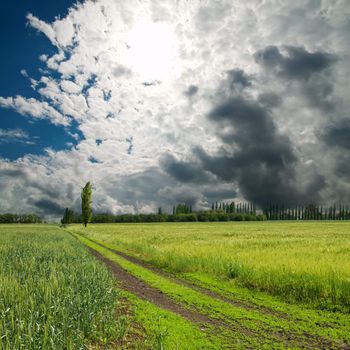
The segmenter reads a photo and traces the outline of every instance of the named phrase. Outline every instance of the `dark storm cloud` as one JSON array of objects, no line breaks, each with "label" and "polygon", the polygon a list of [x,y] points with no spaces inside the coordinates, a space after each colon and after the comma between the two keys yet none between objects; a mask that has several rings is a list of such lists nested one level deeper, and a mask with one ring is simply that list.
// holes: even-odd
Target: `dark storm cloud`
[{"label": "dark storm cloud", "polygon": [[[74,192],[74,185],[71,183],[64,184],[54,183],[51,179],[44,175],[38,176],[34,176],[27,170],[20,167],[6,169],[0,169],[0,180],[4,195],[13,196],[13,202],[10,207],[6,202],[1,206],[0,210],[21,213],[35,212],[44,217],[61,217],[63,211],[63,207],[72,207],[74,203],[76,196]],[[78,207],[74,205],[75,210]]]},{"label": "dark storm cloud", "polygon": [[157,202],[157,192],[161,189],[168,186],[174,186],[174,184],[170,177],[166,175],[158,169],[153,167],[141,172],[133,174],[127,177],[119,178],[114,181],[110,181],[104,188],[109,193],[123,203],[129,205],[133,205],[141,199],[146,203],[151,204]]},{"label": "dark storm cloud", "polygon": [[177,180],[181,182],[188,183],[194,182],[199,183],[205,183],[209,182],[212,177],[206,172],[201,168],[200,164],[190,163],[182,161],[177,160],[174,156],[167,154],[161,159],[160,164],[164,171]]},{"label": "dark storm cloud", "polygon": [[304,47],[285,46],[281,49],[275,46],[269,46],[254,53],[255,61],[267,70],[269,74],[274,73],[285,81],[296,81],[300,83],[298,89],[302,97],[306,99],[311,106],[320,110],[326,113],[333,112],[336,107],[333,94],[334,89],[333,85],[332,70],[334,63],[338,62],[338,57],[334,54],[322,51],[312,52],[307,51]]},{"label": "dark storm cloud", "polygon": [[[174,205],[181,203],[191,204],[195,210],[200,209],[209,208],[212,202],[227,199],[231,199],[235,198],[237,194],[231,186],[218,181],[215,175],[205,171],[201,165],[197,163],[197,167],[191,168],[191,163],[180,162],[171,156],[167,156],[162,160],[164,167],[166,162],[184,165],[186,170],[175,171],[174,174],[177,178],[168,173],[163,169],[152,167],[144,171],[133,174],[127,177],[118,177],[113,181],[109,180],[104,186],[103,191],[108,193],[113,198],[117,198],[119,202],[132,207],[136,210],[142,210],[142,207],[147,207],[146,212],[154,211],[157,207],[162,207],[164,212],[171,213]],[[103,204],[102,206],[94,208],[95,211],[105,211]],[[200,183],[198,177],[197,170],[203,175]],[[187,181],[189,176],[191,179],[198,179],[192,182]],[[119,213],[124,212],[121,207]],[[186,181],[182,181],[183,177]]]},{"label": "dark storm cloud", "polygon": [[166,187],[162,189],[158,192],[158,195],[164,199],[168,204],[171,203],[175,204],[180,203],[185,203],[189,205],[195,206],[202,197],[202,194],[197,190],[192,188],[184,187],[178,187],[174,186],[176,187]]},{"label": "dark storm cloud", "polygon": [[217,189],[213,187],[209,190],[205,190],[203,193],[204,197],[208,199],[209,203],[223,200],[232,199],[236,197],[237,197],[237,192],[231,188],[232,189],[221,189],[219,188]]},{"label": "dark storm cloud", "polygon": [[38,189],[43,194],[55,199],[59,197],[59,191],[50,184],[45,183],[40,181],[40,179],[34,179],[28,174],[26,170],[22,169],[0,169],[0,176],[10,178],[9,181],[13,181],[16,180],[24,184],[26,188],[31,188]]},{"label": "dark storm cloud", "polygon": [[322,136],[323,139],[328,145],[333,146],[344,149],[345,150],[350,150],[350,119],[345,119],[347,120],[342,120],[338,121],[338,123],[330,126],[326,128],[323,135]]},{"label": "dark storm cloud", "polygon": [[303,94],[307,97],[310,104],[315,107],[326,113],[332,112],[336,109],[337,105],[334,99],[333,93],[334,89],[332,84],[329,80],[329,77],[320,75],[315,75],[306,83],[303,89]]},{"label": "dark storm cloud", "polygon": [[348,180],[350,177],[350,158],[348,152],[350,149],[350,119],[344,119],[337,122],[338,123],[326,127],[320,137],[330,148],[333,153],[333,158],[336,162],[334,171],[336,175],[340,177]]},{"label": "dark storm cloud", "polygon": [[270,46],[258,51],[254,55],[256,62],[260,64],[266,68],[274,70],[279,75],[287,79],[294,79],[307,80],[315,73],[321,72],[330,67],[332,63],[336,61],[336,56],[326,52],[316,51],[318,52],[309,52],[302,47],[288,46],[283,47],[285,52],[281,52],[279,48],[275,46]]},{"label": "dark storm cloud", "polygon": [[[348,182],[350,178],[350,156],[347,154],[341,154],[341,155],[338,159],[335,169],[335,174],[340,177],[344,179]],[[338,195],[340,199],[341,195],[345,195],[345,193],[341,194],[338,194]]]},{"label": "dark storm cloud", "polygon": [[261,105],[266,107],[268,108],[272,108],[276,107],[280,105],[282,101],[282,98],[278,95],[274,93],[270,92],[268,93],[262,93],[258,96],[258,100]]},{"label": "dark storm cloud", "polygon": [[191,97],[195,95],[198,91],[198,86],[194,85],[190,85],[186,91],[184,93],[186,96]]},{"label": "dark storm cloud", "polygon": [[[207,184],[219,182],[232,185],[231,191],[221,187],[219,193],[209,193],[207,187],[202,193],[208,201],[219,200],[223,198],[234,198],[238,195],[233,189],[238,186],[241,193],[245,198],[262,206],[268,203],[283,203],[289,205],[317,200],[320,192],[326,185],[323,176],[313,173],[310,180],[306,179],[301,191],[296,169],[300,164],[290,138],[279,131],[274,121],[273,112],[281,103],[281,97],[272,91],[262,92],[255,97],[251,96],[246,88],[251,87],[253,82],[253,78],[240,69],[233,69],[227,72],[226,77],[217,89],[216,100],[221,101],[207,114],[207,118],[211,123],[213,129],[221,141],[218,150],[215,154],[210,154],[201,146],[193,148],[191,160],[179,160],[170,155],[164,156],[160,163],[162,169],[181,184]],[[259,57],[272,67],[278,66],[286,78],[299,65],[305,64],[303,72],[311,77],[311,71],[318,71],[328,65],[318,55],[309,57],[305,50],[289,48],[290,57],[284,57],[276,47],[269,47]],[[294,63],[290,62],[291,58],[297,59]],[[258,86],[259,81],[255,80],[254,85]]]},{"label": "dark storm cloud", "polygon": [[208,117],[216,126],[218,134],[226,145],[226,149],[213,156],[208,155],[202,148],[195,149],[194,153],[200,160],[204,169],[213,173],[226,182],[237,181],[240,188],[246,198],[262,205],[271,202],[296,203],[299,199],[294,183],[295,179],[294,167],[297,161],[290,142],[287,137],[279,134],[268,111],[256,101],[249,101],[239,95],[226,100],[216,107],[209,113]]},{"label": "dark storm cloud", "polygon": [[156,208],[160,206],[165,210],[171,211],[173,205],[180,203],[185,203],[193,205],[196,205],[202,197],[202,195],[200,191],[193,189],[193,186],[182,185],[167,174],[157,168],[150,168],[142,172],[131,175],[127,177],[118,179],[114,182],[109,182],[107,186],[104,189],[112,196],[116,198],[124,204],[134,206],[137,202],[141,207],[143,204],[152,206]]},{"label": "dark storm cloud", "polygon": [[234,91],[236,88],[241,89],[248,87],[252,85],[251,78],[251,77],[246,74],[242,69],[233,69],[226,72],[228,73],[230,86]]},{"label": "dark storm cloud", "polygon": [[[274,122],[272,112],[273,108],[279,105],[281,99],[273,93],[259,95],[255,98],[244,96],[235,90],[234,95],[230,94],[212,109],[207,115],[223,144],[216,154],[209,154],[201,147],[196,147],[192,152],[197,161],[197,167],[199,161],[203,169],[210,172],[226,183],[236,183],[244,197],[260,205],[265,205],[269,202],[291,204],[302,203],[317,199],[319,191],[326,185],[322,176],[317,176],[305,186],[302,193],[299,189],[296,171],[299,162],[290,139],[285,135],[281,134]],[[249,86],[249,80],[242,79],[246,76],[244,72],[237,70],[233,70],[234,74],[227,77],[229,83],[234,80],[245,86]],[[185,175],[192,179],[190,174],[194,169],[194,164],[181,162],[180,170],[186,170]],[[266,55],[275,62],[281,59],[279,51],[273,50]],[[227,80],[222,84],[227,87]],[[174,174],[179,170],[175,167]]]},{"label": "dark storm cloud", "polygon": [[33,204],[41,211],[43,215],[58,215],[62,214],[64,209],[59,205],[57,203],[47,199],[41,199],[33,201]]}]

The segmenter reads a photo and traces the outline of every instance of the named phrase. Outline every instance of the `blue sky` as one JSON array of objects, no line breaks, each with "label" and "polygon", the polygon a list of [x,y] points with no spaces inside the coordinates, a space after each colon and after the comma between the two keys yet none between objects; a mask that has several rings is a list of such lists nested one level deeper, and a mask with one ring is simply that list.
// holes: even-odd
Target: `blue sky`
[{"label": "blue sky", "polygon": [[195,0],[191,1],[155,0],[85,0],[75,4],[70,1],[3,1],[0,6],[0,77],[0,212],[35,212],[46,217],[59,218],[66,206],[79,211],[81,187],[89,180],[94,184],[93,208],[95,212],[155,212],[159,206],[170,212],[174,204],[184,202],[196,209],[210,208],[212,201],[250,201],[261,207],[272,202],[288,205],[350,203],[350,80],[350,8],[348,0],[263,1],[257,0]]},{"label": "blue sky", "polygon": [[[14,0],[0,2],[0,46],[2,50],[0,57],[0,96],[15,96],[19,94],[28,97],[38,97],[37,93],[31,88],[27,78],[20,73],[24,68],[30,76],[37,77],[39,67],[44,68],[43,63],[37,58],[44,53],[53,55],[57,50],[43,34],[27,25],[26,15],[30,12],[46,21],[52,21],[58,16],[64,16],[75,1],[59,1],[51,2],[49,6],[47,2],[41,0],[35,1],[31,0],[25,1]],[[5,142],[0,142],[0,157],[8,158],[13,160],[26,154],[43,154],[46,147],[57,150],[67,148],[67,143],[76,143],[75,139],[69,135],[63,127],[53,125],[44,120],[33,122],[15,111],[0,108],[0,128],[5,130],[20,129],[26,132],[31,139],[30,144],[13,139]],[[73,127],[71,131],[76,131]]]}]

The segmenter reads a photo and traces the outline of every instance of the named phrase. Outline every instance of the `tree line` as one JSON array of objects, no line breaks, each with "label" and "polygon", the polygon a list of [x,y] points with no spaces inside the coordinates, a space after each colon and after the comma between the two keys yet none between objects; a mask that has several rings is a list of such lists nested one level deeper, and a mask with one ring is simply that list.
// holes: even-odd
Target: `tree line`
[{"label": "tree line", "polygon": [[287,207],[283,205],[274,205],[270,204],[264,209],[264,213],[268,220],[350,220],[350,213],[348,205],[333,205],[329,207],[318,206],[311,204],[307,206],[301,206]]},{"label": "tree line", "polygon": [[[124,214],[116,215],[108,213],[91,213],[88,222],[95,223],[127,223],[150,222],[193,222],[242,221],[288,220],[350,220],[350,212],[348,206],[341,205],[337,206],[333,205],[328,208],[313,205],[289,207],[283,205],[273,204],[269,205],[262,209],[258,209],[254,203],[248,202],[239,203],[231,202],[216,202],[211,205],[211,210],[205,210],[193,211],[192,206],[184,203],[180,203],[173,207],[172,214],[164,213],[160,206],[156,213],[144,214]],[[67,208],[62,219],[62,224],[77,223],[87,224],[83,214],[78,214]]]},{"label": "tree line", "polygon": [[332,205],[328,207],[311,204],[304,206],[299,205],[293,206],[289,206],[282,204],[269,204],[259,210],[254,203],[249,202],[239,203],[232,202],[230,203],[212,203],[211,209],[217,211],[223,211],[226,213],[241,213],[256,216],[259,211],[265,216],[266,220],[350,220],[350,213],[349,206],[340,204],[338,205]]},{"label": "tree line", "polygon": [[29,223],[42,223],[42,220],[38,215],[34,214],[20,214],[6,213],[4,214],[0,214],[0,222],[1,224],[6,223],[20,223],[24,224]]},{"label": "tree line", "polygon": [[[234,213],[229,215],[221,211],[198,211],[196,212],[181,214],[167,214],[163,213],[159,214],[158,213],[142,214],[125,214],[115,215],[107,213],[100,213],[92,214],[90,222],[93,223],[127,223],[150,222],[206,222],[213,221],[211,222],[220,221],[258,221],[266,220],[265,216],[261,214],[255,216],[247,214]],[[83,215],[75,214],[67,220],[67,216],[61,220],[61,224],[78,223],[83,223]]]},{"label": "tree line", "polygon": [[[95,223],[122,223],[153,222],[194,222],[198,221],[202,222],[229,221],[261,221],[266,220],[266,216],[263,214],[257,214],[254,205],[240,204],[236,207],[233,202],[227,205],[223,203],[214,205],[213,206],[214,209],[208,210],[193,211],[192,206],[184,203],[180,203],[173,207],[172,214],[163,213],[162,207],[159,207],[157,213],[143,214],[124,214],[116,215],[108,213],[91,213],[88,222]],[[86,216],[82,210],[82,214],[78,214],[66,207],[61,223],[63,224],[78,223],[83,223],[85,226]]]}]

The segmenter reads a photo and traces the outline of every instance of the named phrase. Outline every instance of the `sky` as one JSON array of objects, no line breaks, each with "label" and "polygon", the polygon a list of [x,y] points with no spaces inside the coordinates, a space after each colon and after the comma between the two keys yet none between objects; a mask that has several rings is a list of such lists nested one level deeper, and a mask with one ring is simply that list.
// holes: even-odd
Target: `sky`
[{"label": "sky", "polygon": [[0,77],[0,212],[35,213],[51,219],[61,216],[66,206],[79,211],[81,190],[87,181],[93,182],[93,210],[99,213],[154,212],[159,207],[170,212],[173,204],[185,202],[197,209],[209,208],[214,201],[251,201],[261,206],[271,203],[291,205],[350,203],[350,4],[348,0],[309,0],[297,1],[267,0],[133,0],[59,1],[53,2],[16,0],[0,4]]}]

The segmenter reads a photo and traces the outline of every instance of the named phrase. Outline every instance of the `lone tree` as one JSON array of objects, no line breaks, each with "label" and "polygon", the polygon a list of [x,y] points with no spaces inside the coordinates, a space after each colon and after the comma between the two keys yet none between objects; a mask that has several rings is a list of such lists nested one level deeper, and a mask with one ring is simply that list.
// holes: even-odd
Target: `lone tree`
[{"label": "lone tree", "polygon": [[82,205],[82,217],[83,223],[86,228],[87,224],[87,223],[91,221],[91,205],[92,199],[91,201],[92,190],[92,186],[90,182],[87,182],[81,193]]}]

